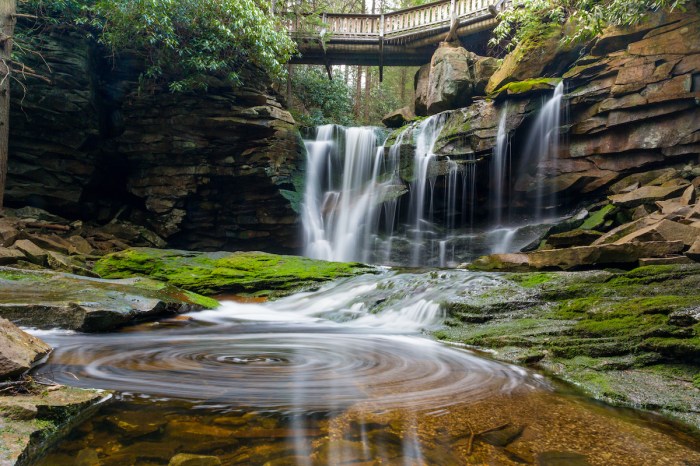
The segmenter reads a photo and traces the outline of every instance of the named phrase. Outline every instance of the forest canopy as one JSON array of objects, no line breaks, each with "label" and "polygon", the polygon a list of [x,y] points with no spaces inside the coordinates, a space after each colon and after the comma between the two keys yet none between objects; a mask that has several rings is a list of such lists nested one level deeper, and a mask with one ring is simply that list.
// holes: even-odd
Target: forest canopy
[{"label": "forest canopy", "polygon": [[54,23],[71,23],[84,26],[103,44],[116,55],[123,51],[137,54],[145,59],[146,67],[143,77],[151,81],[166,81],[172,91],[206,89],[211,75],[234,84],[240,84],[242,69],[249,63],[258,67],[273,77],[284,74],[284,65],[295,50],[295,44],[272,13],[268,0],[25,0],[19,4],[24,10]]}]

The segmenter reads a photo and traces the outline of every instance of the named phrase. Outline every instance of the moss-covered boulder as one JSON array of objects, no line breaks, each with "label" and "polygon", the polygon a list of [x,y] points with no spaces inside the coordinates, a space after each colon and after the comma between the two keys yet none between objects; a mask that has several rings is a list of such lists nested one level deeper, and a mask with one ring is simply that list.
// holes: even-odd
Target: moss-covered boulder
[{"label": "moss-covered boulder", "polygon": [[46,271],[32,271],[0,267],[0,316],[23,326],[42,328],[58,327],[86,331],[104,331],[135,322],[149,320],[180,313],[215,307],[219,304],[216,300],[178,289],[174,286],[146,278],[137,278],[118,280],[106,280]]},{"label": "moss-covered boulder", "polygon": [[667,265],[641,267],[628,272],[591,271],[583,272],[512,273],[500,275],[505,281],[498,289],[471,294],[462,300],[452,298],[444,305],[449,314],[446,327],[436,333],[439,338],[490,349],[498,359],[537,366],[579,386],[595,397],[612,403],[661,411],[700,427],[700,278],[700,265]]},{"label": "moss-covered boulder", "polygon": [[278,255],[259,252],[197,252],[143,248],[134,248],[105,256],[95,264],[94,271],[104,278],[124,278],[138,276],[148,276],[190,291],[208,295],[223,293],[245,293],[263,296],[279,296],[326,281],[375,271],[377,269],[358,263],[345,263],[321,261],[303,257]]},{"label": "moss-covered boulder", "polygon": [[495,99],[502,98],[509,96],[520,96],[522,97],[530,95],[553,91],[562,80],[559,78],[535,78],[522,81],[511,82],[497,89],[490,97]]},{"label": "moss-covered boulder", "polygon": [[519,43],[513,51],[506,56],[498,70],[491,76],[485,90],[489,95],[509,83],[520,81],[525,81],[537,78],[553,76],[560,76],[563,71],[577,59],[583,44],[571,43],[565,43],[561,40],[570,28],[575,28],[573,24],[568,23],[562,26],[553,23]]}]

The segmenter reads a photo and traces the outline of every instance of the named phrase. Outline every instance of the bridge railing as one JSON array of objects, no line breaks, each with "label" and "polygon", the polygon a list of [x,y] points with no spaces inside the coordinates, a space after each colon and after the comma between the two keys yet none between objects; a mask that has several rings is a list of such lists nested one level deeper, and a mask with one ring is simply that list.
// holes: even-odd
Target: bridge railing
[{"label": "bridge railing", "polygon": [[488,13],[491,6],[499,6],[503,4],[504,0],[443,0],[381,15],[355,14],[330,14],[324,13],[321,18],[323,25],[309,30],[303,30],[300,19],[292,20],[289,25],[290,32],[299,35],[320,34],[331,35],[337,38],[375,38],[384,37],[389,38],[444,26],[450,26],[453,15],[459,20]]}]

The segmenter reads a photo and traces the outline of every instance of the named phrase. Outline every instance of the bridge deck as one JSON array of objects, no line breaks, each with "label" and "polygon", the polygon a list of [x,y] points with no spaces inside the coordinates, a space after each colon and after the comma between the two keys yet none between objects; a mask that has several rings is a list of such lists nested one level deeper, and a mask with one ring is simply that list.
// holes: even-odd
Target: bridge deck
[{"label": "bridge deck", "polygon": [[299,19],[289,22],[290,32],[299,45],[300,55],[292,59],[292,63],[333,65],[338,64],[380,66],[400,65],[405,66],[426,64],[429,60],[440,41],[444,41],[448,31],[463,39],[470,37],[483,44],[486,31],[491,30],[496,24],[495,14],[505,6],[505,0],[442,0],[432,3],[380,15],[360,14],[334,14],[324,13],[320,18],[323,25],[315,27]]}]

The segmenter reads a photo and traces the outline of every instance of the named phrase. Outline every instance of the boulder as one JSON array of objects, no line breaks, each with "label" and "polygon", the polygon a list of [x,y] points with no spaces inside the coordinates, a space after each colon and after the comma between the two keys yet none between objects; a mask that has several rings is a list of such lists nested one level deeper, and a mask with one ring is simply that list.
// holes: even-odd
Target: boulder
[{"label": "boulder", "polygon": [[408,107],[404,107],[394,111],[386,115],[382,118],[382,122],[386,127],[391,128],[399,128],[416,119],[416,116],[412,110]]},{"label": "boulder", "polygon": [[671,179],[679,174],[678,170],[671,168],[667,168],[663,169],[645,171],[627,176],[618,181],[610,186],[609,191],[614,194],[619,194],[623,192],[628,192],[638,188],[644,185],[648,185],[656,180],[665,179]]},{"label": "boulder", "polygon": [[549,236],[546,240],[547,244],[557,248],[563,248],[575,246],[582,246],[590,244],[597,239],[602,236],[602,233],[592,230],[577,229],[568,232],[560,233]]},{"label": "boulder", "polygon": [[653,203],[657,201],[661,201],[677,195],[683,192],[689,184],[682,184],[675,186],[644,186],[627,193],[612,195],[608,197],[614,205],[631,208],[642,204]]},{"label": "boulder", "polygon": [[45,356],[51,351],[51,347],[38,338],[28,334],[18,328],[11,322],[0,317],[0,380],[4,380],[8,378],[16,376],[30,369],[34,363]]},{"label": "boulder", "polygon": [[634,242],[622,244],[607,244],[591,246],[584,246],[561,249],[541,250],[520,254],[497,254],[481,257],[471,264],[470,268],[477,270],[501,270],[522,271],[527,270],[558,269],[566,270],[575,268],[608,265],[628,265],[637,264],[639,259],[661,257],[679,253],[684,249],[683,241],[653,241],[651,242]]},{"label": "boulder", "polygon": [[420,68],[416,73],[414,80],[415,99],[414,106],[414,114],[421,116],[428,116],[427,103],[431,65],[432,64],[428,63],[420,67]]},{"label": "boulder", "polygon": [[17,227],[17,223],[10,220],[6,218],[0,218],[0,246],[4,247],[8,247],[12,245],[19,237],[20,233]]},{"label": "boulder", "polygon": [[686,256],[692,259],[692,260],[700,262],[700,238],[698,238],[691,246],[687,252],[686,251]]},{"label": "boulder", "polygon": [[28,240],[17,240],[13,246],[17,250],[24,254],[27,259],[34,264],[42,266],[46,263],[48,253],[44,250],[32,242]]},{"label": "boulder", "polygon": [[443,42],[432,57],[430,70],[426,105],[428,114],[432,115],[447,110],[463,107],[469,104],[474,93],[475,79],[470,63],[474,61],[474,54],[459,46]]},{"label": "boulder", "polygon": [[52,328],[56,327],[86,331],[106,331],[131,323],[159,318],[219,306],[217,301],[146,278],[137,278],[117,280],[103,280],[54,272],[21,270],[0,266],[0,316],[10,319],[21,325],[40,328]]},{"label": "boulder", "polygon": [[25,259],[25,255],[19,250],[15,249],[9,249],[4,247],[0,249],[0,266],[6,265],[10,265],[15,264],[19,260]]}]

